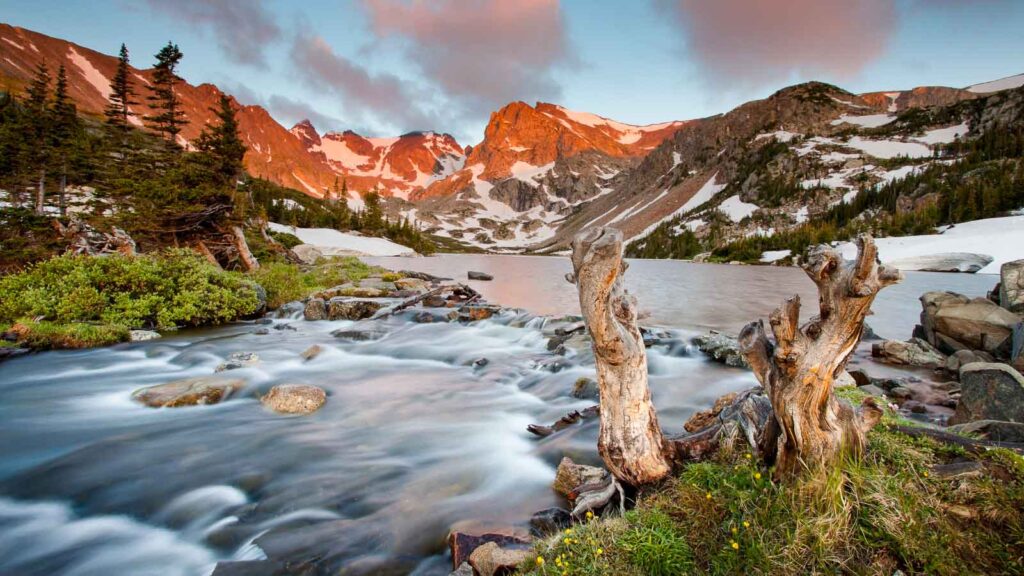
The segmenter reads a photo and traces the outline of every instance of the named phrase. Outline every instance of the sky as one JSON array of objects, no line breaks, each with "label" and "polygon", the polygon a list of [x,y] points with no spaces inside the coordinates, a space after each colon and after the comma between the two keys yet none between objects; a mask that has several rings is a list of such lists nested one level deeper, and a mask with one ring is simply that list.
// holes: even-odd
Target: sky
[{"label": "sky", "polygon": [[493,0],[0,0],[0,20],[113,54],[126,42],[136,67],[150,67],[153,55],[169,40],[178,44],[185,56],[178,73],[193,84],[211,81],[246,104],[261,104],[286,127],[308,117],[320,132],[351,129],[368,136],[390,136],[421,129],[452,133],[464,144],[479,142],[490,114],[513,100],[551,102],[637,125],[710,116],[803,80],[823,80],[855,92],[913,88],[924,85],[964,86],[1024,72],[1024,0]]}]

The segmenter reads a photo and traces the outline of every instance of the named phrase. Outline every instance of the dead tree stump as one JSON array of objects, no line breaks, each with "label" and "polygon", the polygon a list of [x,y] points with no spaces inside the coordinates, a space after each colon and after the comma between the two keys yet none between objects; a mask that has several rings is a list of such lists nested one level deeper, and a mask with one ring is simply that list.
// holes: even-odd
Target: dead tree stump
[{"label": "dead tree stump", "polygon": [[857,239],[858,255],[854,261],[844,261],[836,250],[827,246],[820,246],[812,250],[803,268],[817,286],[819,294],[819,314],[799,327],[800,301],[798,295],[789,299],[768,318],[776,342],[767,339],[762,321],[750,323],[739,333],[741,351],[767,393],[779,429],[775,457],[777,477],[789,476],[810,468],[834,462],[845,449],[860,454],[866,445],[866,434],[880,419],[882,411],[871,398],[856,409],[834,395],[833,381],[842,371],[861,338],[864,320],[877,293],[883,288],[901,280],[900,271],[879,265],[874,240],[866,234]]},{"label": "dead tree stump", "polygon": [[567,276],[568,281],[577,283],[582,314],[592,337],[601,401],[598,450],[610,472],[619,480],[632,485],[646,484],[661,479],[672,470],[666,454],[666,444],[651,399],[647,381],[647,360],[642,336],[637,324],[637,301],[623,288],[622,275],[628,265],[622,260],[623,238],[621,231],[610,228],[584,230],[572,241],[572,261],[574,273]]}]

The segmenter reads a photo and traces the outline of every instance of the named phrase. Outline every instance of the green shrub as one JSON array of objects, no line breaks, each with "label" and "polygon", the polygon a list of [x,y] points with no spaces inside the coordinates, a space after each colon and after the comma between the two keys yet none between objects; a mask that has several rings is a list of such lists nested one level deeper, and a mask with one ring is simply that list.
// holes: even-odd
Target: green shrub
[{"label": "green shrub", "polygon": [[154,255],[131,257],[117,255],[98,257],[65,255],[39,263],[17,274],[0,278],[0,322],[11,323],[22,318],[41,318],[54,324],[99,323],[127,328],[172,329],[179,326],[197,326],[231,321],[257,311],[259,303],[252,281],[241,274],[222,271],[191,250],[173,249]]},{"label": "green shrub", "polygon": [[314,267],[303,267],[281,262],[270,262],[250,274],[266,290],[268,307],[272,309],[291,301],[303,299],[312,293],[346,283],[360,280],[374,273],[384,273],[383,269],[366,264],[354,257],[324,259]]},{"label": "green shrub", "polygon": [[284,246],[289,249],[293,248],[304,243],[296,236],[286,232],[280,232],[270,231],[269,233],[271,237]]}]

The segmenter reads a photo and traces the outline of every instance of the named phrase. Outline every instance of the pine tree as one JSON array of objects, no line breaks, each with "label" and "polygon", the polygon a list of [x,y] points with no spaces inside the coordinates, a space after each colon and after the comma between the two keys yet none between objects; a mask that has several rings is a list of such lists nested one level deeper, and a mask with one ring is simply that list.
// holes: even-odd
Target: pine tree
[{"label": "pine tree", "polygon": [[164,135],[169,141],[174,142],[181,129],[187,122],[184,118],[184,114],[180,109],[180,103],[174,91],[174,86],[177,79],[175,70],[183,56],[176,44],[169,43],[156,54],[151,91],[153,93],[148,98],[150,107],[155,113],[147,117],[153,128]]},{"label": "pine tree", "polygon": [[122,43],[118,62],[118,66],[110,85],[111,94],[105,112],[108,124],[127,131],[130,113],[129,107],[137,103],[133,99],[135,93],[130,82],[129,55],[126,45]]},{"label": "pine tree", "polygon": [[230,99],[227,95],[221,94],[218,107],[210,109],[219,118],[219,123],[207,127],[196,141],[197,149],[208,155],[212,167],[224,184],[233,185],[243,172],[243,159],[246,152],[246,148],[239,135],[239,128],[235,110]]},{"label": "pine tree", "polygon": [[60,173],[59,200],[60,212],[62,216],[66,214],[66,190],[69,155],[73,146],[73,141],[78,129],[78,121],[76,108],[68,94],[68,85],[65,67],[62,62],[59,68],[57,77],[53,104],[50,113],[52,120],[50,137]]},{"label": "pine tree", "polygon": [[50,154],[50,147],[49,136],[51,119],[47,105],[49,100],[49,94],[51,78],[49,71],[45,63],[41,63],[37,65],[36,74],[28,88],[25,103],[26,111],[28,115],[26,128],[32,139],[32,145],[29,154],[38,174],[36,202],[35,209],[38,214],[43,213],[45,194],[46,167]]}]

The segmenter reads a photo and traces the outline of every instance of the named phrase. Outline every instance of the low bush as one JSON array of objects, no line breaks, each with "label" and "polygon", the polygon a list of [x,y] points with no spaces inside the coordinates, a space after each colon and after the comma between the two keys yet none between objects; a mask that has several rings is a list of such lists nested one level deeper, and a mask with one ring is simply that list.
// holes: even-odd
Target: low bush
[{"label": "low bush", "polygon": [[75,323],[61,324],[43,321],[39,322],[28,320],[23,320],[14,324],[8,331],[16,335],[20,344],[33,349],[76,349],[110,345],[122,342],[128,341],[130,336],[129,329],[123,326],[100,324]]},{"label": "low bush", "polygon": [[24,318],[41,320],[54,325],[88,324],[95,323],[126,328],[172,329],[181,326],[195,326],[228,322],[256,312],[260,304],[253,281],[240,274],[221,270],[191,250],[173,249],[156,254],[132,257],[117,255],[102,257],[64,255],[36,264],[19,273],[0,278],[0,323],[10,324]]},{"label": "low bush", "polygon": [[251,273],[251,277],[266,289],[268,307],[273,309],[291,301],[303,299],[312,293],[346,283],[358,281],[376,273],[385,273],[383,269],[366,264],[354,257],[323,259],[317,265],[310,267],[301,267],[297,265],[280,262],[271,262],[264,265],[258,270]]}]

